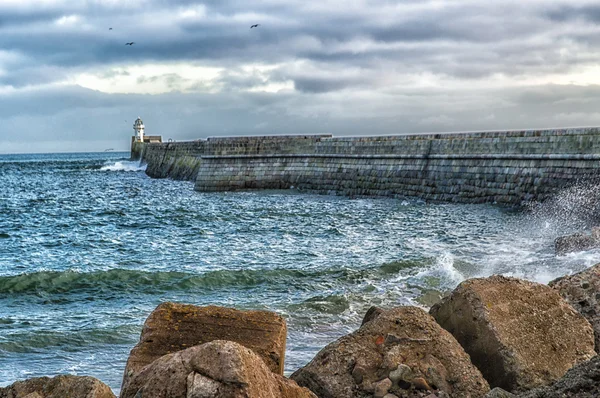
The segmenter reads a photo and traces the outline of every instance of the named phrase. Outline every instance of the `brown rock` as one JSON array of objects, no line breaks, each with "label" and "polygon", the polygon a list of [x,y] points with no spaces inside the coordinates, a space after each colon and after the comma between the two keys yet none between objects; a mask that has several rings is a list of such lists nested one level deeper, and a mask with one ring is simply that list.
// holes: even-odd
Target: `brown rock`
[{"label": "brown rock", "polygon": [[233,309],[213,306],[204,307],[166,302],[159,305],[150,315],[145,322],[139,343],[133,348],[128,359],[123,378],[122,388],[126,387],[129,380],[135,373],[158,358],[171,353],[215,340],[227,340],[236,342],[255,351],[273,372],[283,374],[286,337],[287,332],[285,320],[280,316],[272,312],[262,311],[241,311]]},{"label": "brown rock", "polygon": [[598,353],[600,349],[600,264],[597,264],[584,271],[573,275],[563,277],[550,282],[549,285],[559,292],[562,297],[590,322],[594,330],[595,338],[595,349]]},{"label": "brown rock", "polygon": [[82,376],[61,375],[51,378],[47,377],[35,378],[22,381],[18,381],[9,386],[4,388],[0,388],[0,398],[116,398],[110,388],[99,380],[92,377]]},{"label": "brown rock", "polygon": [[[291,376],[298,384],[310,388],[318,397],[339,398],[363,398],[375,392],[376,383],[392,375],[396,381],[388,392],[406,398],[423,396],[422,392],[412,388],[410,383],[403,383],[404,389],[400,389],[398,383],[408,374],[412,379],[422,377],[432,389],[445,390],[451,397],[482,397],[490,388],[479,372],[471,363],[468,356],[452,336],[435,322],[433,318],[420,308],[412,307],[400,307],[382,312],[378,316],[367,322],[356,331],[337,340],[321,350],[311,362]],[[359,366],[362,383],[356,383],[352,371]],[[432,374],[443,378],[443,382],[435,383]],[[389,334],[395,337],[386,339]]]},{"label": "brown rock", "polygon": [[492,387],[500,387],[512,392],[524,390],[547,384],[563,376],[570,367],[594,356],[593,331],[589,323],[569,305],[551,288],[545,285],[501,276],[467,280],[459,285],[452,294],[431,308],[430,312],[443,327],[452,333],[470,355],[473,362],[481,371]]},{"label": "brown rock", "polygon": [[255,352],[235,342],[217,340],[202,345],[196,346],[161,357],[137,372],[121,392],[120,398],[286,398],[318,398],[307,389],[299,387],[295,382],[272,372]]},{"label": "brown rock", "polygon": [[418,377],[412,380],[413,387],[420,390],[430,391],[434,389],[429,386],[429,385],[425,379],[421,377]]},{"label": "brown rock", "polygon": [[375,383],[373,387],[374,387],[374,391],[373,394],[374,398],[382,398],[386,395],[387,395],[389,391],[393,384],[391,380],[389,378],[385,378],[385,379]]}]

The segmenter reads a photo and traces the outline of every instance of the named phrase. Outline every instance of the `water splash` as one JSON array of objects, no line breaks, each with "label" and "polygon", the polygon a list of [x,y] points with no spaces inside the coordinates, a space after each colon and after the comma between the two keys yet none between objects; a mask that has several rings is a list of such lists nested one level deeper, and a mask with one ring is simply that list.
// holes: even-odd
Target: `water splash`
[{"label": "water splash", "polygon": [[554,196],[543,203],[535,202],[530,204],[528,208],[530,215],[530,219],[538,224],[545,230],[556,235],[589,228],[592,226],[600,224],[600,185],[589,183],[585,184],[578,184],[568,188],[564,189]]},{"label": "water splash", "polygon": [[99,169],[101,171],[117,171],[134,172],[145,171],[147,166],[146,164],[141,164],[137,161],[118,161],[118,162],[106,164]]}]

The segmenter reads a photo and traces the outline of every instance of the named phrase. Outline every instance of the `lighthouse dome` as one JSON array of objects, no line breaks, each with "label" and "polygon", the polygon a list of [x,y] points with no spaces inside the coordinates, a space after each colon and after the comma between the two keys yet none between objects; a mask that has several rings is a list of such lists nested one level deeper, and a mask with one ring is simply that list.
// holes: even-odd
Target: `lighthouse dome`
[{"label": "lighthouse dome", "polygon": [[139,127],[144,127],[144,125],[142,119],[139,117],[135,120],[134,124],[134,128]]}]

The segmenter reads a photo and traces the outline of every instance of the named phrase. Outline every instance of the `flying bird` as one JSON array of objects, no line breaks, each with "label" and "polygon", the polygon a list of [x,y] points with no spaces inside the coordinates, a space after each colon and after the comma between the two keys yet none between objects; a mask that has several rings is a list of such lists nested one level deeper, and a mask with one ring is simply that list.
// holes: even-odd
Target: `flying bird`
[{"label": "flying bird", "polygon": [[111,27],[107,30],[113,30],[113,28]]},{"label": "flying bird", "polygon": [[136,43],[134,42],[129,42],[124,44],[127,45],[131,46]]},{"label": "flying bird", "polygon": [[253,24],[255,25],[251,25],[250,29],[260,26],[260,24]]}]

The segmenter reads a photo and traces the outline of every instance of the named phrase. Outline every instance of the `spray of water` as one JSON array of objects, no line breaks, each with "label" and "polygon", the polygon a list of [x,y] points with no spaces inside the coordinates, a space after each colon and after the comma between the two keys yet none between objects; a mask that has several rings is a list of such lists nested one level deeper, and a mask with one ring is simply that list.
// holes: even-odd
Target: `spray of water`
[{"label": "spray of water", "polygon": [[101,171],[125,171],[132,172],[145,171],[147,166],[146,164],[142,164],[137,161],[119,161],[114,163],[108,163],[99,169]]},{"label": "spray of water", "polygon": [[530,219],[537,222],[542,228],[559,233],[567,233],[579,230],[588,229],[592,226],[600,224],[600,185],[587,183],[589,184],[578,184],[563,190],[553,197],[542,203],[537,202],[531,203],[528,207]]}]

